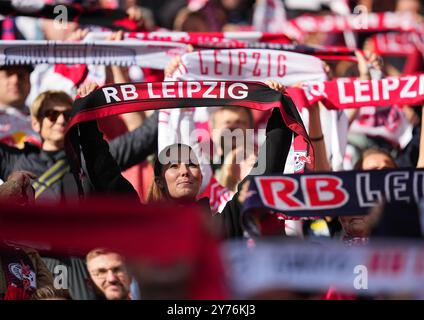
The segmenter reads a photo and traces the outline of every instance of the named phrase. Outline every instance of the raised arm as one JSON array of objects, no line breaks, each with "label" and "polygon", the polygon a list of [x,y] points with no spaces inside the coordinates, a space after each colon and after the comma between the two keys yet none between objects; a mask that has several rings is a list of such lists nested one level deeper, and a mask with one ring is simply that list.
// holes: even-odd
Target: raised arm
[{"label": "raised arm", "polygon": [[[276,173],[283,173],[292,140],[292,131],[286,125],[279,109],[274,109],[268,121],[266,129],[266,140],[260,149],[257,162],[249,175],[260,175]],[[239,194],[248,176],[239,184],[238,192],[234,196],[227,204],[222,212],[217,217],[221,219],[223,234],[223,238],[239,238],[243,237],[243,230],[241,224],[241,204],[239,200]],[[296,112],[296,108],[290,98],[284,97],[286,107]],[[278,83],[267,83],[271,88],[283,91],[284,87]]]},{"label": "raised arm", "polygon": [[[121,170],[110,152],[108,143],[103,139],[103,135],[98,128],[96,120],[78,124],[80,135],[80,144],[86,172],[90,181],[94,187],[95,192],[103,193],[124,194],[138,200],[138,195],[133,187],[121,174]],[[85,97],[97,87],[94,83],[80,88],[79,93],[80,97]]]}]

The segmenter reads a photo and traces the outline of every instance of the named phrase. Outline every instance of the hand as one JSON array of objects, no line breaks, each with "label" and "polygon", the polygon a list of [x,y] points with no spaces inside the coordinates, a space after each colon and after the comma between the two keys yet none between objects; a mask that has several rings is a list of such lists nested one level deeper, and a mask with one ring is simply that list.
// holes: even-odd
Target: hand
[{"label": "hand", "polygon": [[148,30],[152,30],[154,28],[155,24],[154,17],[152,11],[149,9],[141,7],[136,5],[132,5],[125,11],[128,15],[129,19],[134,21],[137,23],[138,27],[143,27]]},{"label": "hand", "polygon": [[98,85],[95,83],[94,82],[90,83],[81,85],[78,89],[77,94],[80,98],[82,98],[88,95],[98,88]]},{"label": "hand", "polygon": [[355,56],[356,56],[358,61],[358,65],[359,77],[363,80],[368,80],[370,79],[370,75],[369,70],[371,68],[381,71],[383,66],[383,61],[381,57],[374,53],[368,52],[370,51],[366,51],[363,53],[357,49],[355,52]]},{"label": "hand", "polygon": [[333,78],[333,73],[331,68],[327,63],[323,61],[322,63],[323,65],[323,69],[327,76],[327,80],[332,80]]},{"label": "hand", "polygon": [[31,184],[31,179],[35,179],[36,177],[33,173],[26,171],[15,171],[9,176],[7,180],[4,184],[0,186],[0,198],[15,201],[19,204],[26,204],[34,202],[34,190]]},{"label": "hand", "polygon": [[[128,67],[125,67],[117,65],[111,65],[106,67],[106,83],[123,83],[130,82],[129,71]],[[123,31],[117,31],[119,32],[114,32],[110,33],[106,39],[106,40],[111,41],[123,41],[124,37],[124,35]]]},{"label": "hand", "polygon": [[165,77],[171,78],[173,73],[176,71],[181,61],[181,56],[179,55],[176,56],[171,59],[171,60],[167,65],[164,70]]},{"label": "hand", "polygon": [[272,89],[273,89],[282,93],[285,93],[286,91],[286,87],[282,84],[274,80],[266,80],[265,83],[267,85]]},{"label": "hand", "polygon": [[[168,78],[172,77],[172,75],[176,70],[180,64],[181,62],[181,55],[175,55],[177,56],[173,57],[164,70],[165,77],[169,77]],[[191,45],[187,45],[186,50],[186,52],[193,52],[194,50],[193,46]]]},{"label": "hand", "polygon": [[420,122],[420,118],[413,109],[413,108],[408,106],[404,106],[402,109],[403,112],[408,121],[414,126],[417,126]]},{"label": "hand", "polygon": [[123,40],[123,35],[124,35],[122,30],[119,31],[110,33],[107,37],[106,40],[113,41],[118,41]]}]

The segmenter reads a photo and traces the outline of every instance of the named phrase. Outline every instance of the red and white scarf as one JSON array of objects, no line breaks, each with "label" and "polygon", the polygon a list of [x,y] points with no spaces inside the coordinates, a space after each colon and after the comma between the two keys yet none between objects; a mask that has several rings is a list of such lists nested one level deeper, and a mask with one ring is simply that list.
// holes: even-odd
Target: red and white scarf
[{"label": "red and white scarf", "polygon": [[[172,76],[175,80],[210,80],[214,79],[225,80],[250,80],[263,81],[269,79],[275,80],[287,86],[314,79],[320,82],[327,78],[322,67],[322,61],[315,57],[298,53],[275,50],[257,49],[236,49],[231,50],[205,50],[184,54],[181,58],[181,63]],[[343,156],[345,151],[347,131],[347,120],[346,116],[335,111],[322,110],[321,118],[326,120],[322,124],[328,155],[334,169],[341,169]],[[297,160],[307,155],[302,146],[294,145],[288,160],[287,173],[299,172],[303,170],[304,162]],[[309,114],[307,108],[302,108],[303,104],[296,104],[306,126],[309,120]]]},{"label": "red and white scarf", "polygon": [[182,55],[181,60],[181,64],[172,76],[174,79],[189,80],[248,80],[252,81],[277,80],[287,86],[293,85],[300,82],[311,81],[324,81],[326,77],[322,67],[322,61],[314,57],[302,54],[291,52],[275,50],[257,49],[234,49],[230,50],[203,50]]},{"label": "red and white scarf", "polygon": [[[172,42],[192,45],[196,47],[200,47],[204,46],[211,47],[245,47],[250,43],[254,43],[259,42],[263,43],[286,44],[292,43],[292,41],[285,33],[279,32],[240,31],[236,32],[178,32],[165,29],[160,31],[148,32],[134,32],[124,33],[124,39],[140,40],[147,41],[159,41]],[[90,32],[84,40],[87,41],[104,41],[111,32]]]},{"label": "red and white scarf", "polygon": [[306,34],[318,32],[323,33],[332,33],[348,31],[363,32],[378,31],[403,31],[408,32],[415,31],[422,32],[422,25],[418,24],[412,14],[408,13],[400,13],[386,12],[382,13],[362,13],[358,15],[353,14],[340,16],[341,15],[314,16],[308,15],[304,15],[289,21],[290,28],[288,30],[297,30],[289,35],[301,40]]},{"label": "red and white scarf", "polygon": [[397,77],[389,77],[378,80],[363,80],[348,78],[341,78],[334,80],[324,82],[308,83],[302,89],[298,88],[288,88],[288,92],[298,106],[308,106],[317,101],[323,101],[327,107],[334,109],[359,108],[372,105],[378,107],[390,105],[415,105],[424,102],[424,74],[417,74],[415,75],[405,75]]}]

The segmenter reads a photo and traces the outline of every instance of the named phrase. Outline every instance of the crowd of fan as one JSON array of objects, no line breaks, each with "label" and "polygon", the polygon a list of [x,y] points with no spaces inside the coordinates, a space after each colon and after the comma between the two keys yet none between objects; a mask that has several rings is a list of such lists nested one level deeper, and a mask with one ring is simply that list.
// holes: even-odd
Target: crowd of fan
[{"label": "crowd of fan", "polygon": [[[225,239],[243,239],[246,234],[239,222],[240,208],[246,196],[246,189],[243,184],[258,156],[257,150],[249,150],[241,163],[234,163],[237,154],[246,150],[236,145],[224,146],[221,142],[225,130],[266,128],[267,154],[280,157],[266,163],[266,173],[282,172],[288,156],[291,142],[291,133],[284,124],[279,112],[261,113],[238,107],[214,108],[208,123],[211,139],[215,147],[213,157],[223,160],[213,162],[209,169],[216,180],[227,191],[228,197],[217,214],[197,197],[205,180],[204,165],[192,160],[193,148],[176,142],[159,152],[170,155],[175,147],[181,155],[186,155],[166,164],[160,163],[158,152],[158,124],[159,112],[138,112],[80,125],[80,141],[91,192],[98,194],[120,193],[139,199],[143,203],[184,200],[200,202],[211,212],[210,217],[220,221],[220,236]],[[25,65],[0,66],[0,129],[13,133],[0,141],[0,177],[4,182],[0,187],[0,199],[23,204],[47,201],[61,203],[77,200],[78,188],[64,149],[64,138],[76,94],[83,98],[98,87],[96,70],[102,70],[106,83],[120,83],[136,81],[162,81],[164,74],[172,74],[180,59],[176,58],[160,73],[148,69],[115,67],[89,67],[88,75],[73,83],[72,88],[49,77],[54,67]],[[85,256],[56,256],[42,249],[38,252],[24,245],[8,242],[0,255],[0,299],[143,299],[143,294],[129,273],[124,256],[103,248],[94,249]],[[212,0],[200,10],[193,10],[187,1],[127,1],[116,2],[110,1],[97,1],[103,6],[120,6],[139,22],[141,30],[154,30],[159,27],[182,31],[237,31],[252,23],[253,0]],[[405,167],[423,167],[424,153],[420,147],[421,106],[405,106],[400,112],[412,128],[412,134],[408,142],[403,144],[385,137],[354,133],[349,134],[344,164],[346,169],[365,170]],[[372,213],[366,216],[349,216],[319,220],[287,221],[272,227],[269,233],[288,237],[307,238],[322,235],[342,241],[348,246],[367,244],[376,220]],[[403,73],[396,58],[384,59],[375,54],[366,37],[361,35],[358,41],[362,50],[356,52],[357,64],[344,61],[330,62],[324,66],[329,79],[353,75],[364,80],[370,79],[370,67],[387,75],[397,75]],[[30,35],[33,39],[66,40],[79,41],[89,32],[75,23],[70,23],[66,29],[55,29],[51,20],[33,20],[27,18],[27,26],[17,20],[13,29],[17,39]],[[318,172],[335,170],[327,156],[319,109],[323,107],[319,101],[309,112],[308,130],[315,152],[315,168]],[[410,11],[419,16],[423,9],[421,1],[408,0],[388,1],[370,1],[351,2],[365,5],[371,10]],[[12,290],[5,265],[17,261],[28,268],[22,290]],[[69,271],[69,286],[65,289],[58,288],[52,275],[57,266],[66,266]],[[312,34],[305,40],[305,44],[337,44],[338,39],[324,34]],[[346,111],[350,125],[359,119],[358,109]],[[267,81],[270,88],[284,92],[285,87],[274,81]],[[122,34],[118,32],[111,35],[110,40],[122,41]],[[78,69],[69,69],[74,77],[79,77]],[[325,8],[314,14],[326,14]],[[303,12],[288,12],[294,16]],[[5,32],[4,20],[1,29]]]}]

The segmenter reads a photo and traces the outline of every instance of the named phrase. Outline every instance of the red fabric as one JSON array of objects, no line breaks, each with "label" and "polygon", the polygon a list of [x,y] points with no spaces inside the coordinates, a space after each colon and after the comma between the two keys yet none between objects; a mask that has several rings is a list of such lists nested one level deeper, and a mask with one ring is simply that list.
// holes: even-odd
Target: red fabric
[{"label": "red fabric", "polygon": [[87,65],[83,64],[71,65],[60,64],[56,64],[55,66],[54,64],[54,72],[60,74],[69,79],[74,83],[77,88],[83,81],[84,81],[88,74],[88,70]]},{"label": "red fabric", "polygon": [[312,89],[292,88],[286,90],[298,108],[307,107],[318,101],[322,101],[328,109],[334,109],[359,108],[368,106],[383,107],[390,105],[414,105],[421,104],[424,100],[424,73],[412,75],[404,75],[397,77],[384,78],[380,80],[340,79],[317,83],[312,83]]},{"label": "red fabric", "polygon": [[142,68],[143,73],[144,77],[143,76],[143,81],[148,82],[152,82],[163,81],[164,79],[164,72],[163,70],[159,70],[146,68]]},{"label": "red fabric", "polygon": [[330,287],[323,297],[322,296],[322,300],[357,300],[357,297],[353,295],[349,294],[342,293],[337,291],[335,287]]},{"label": "red fabric", "polygon": [[16,287],[12,285],[8,286],[8,287],[4,297],[4,300],[29,300],[31,297],[24,289]]},{"label": "red fabric", "polygon": [[183,261],[192,269],[189,285],[188,299],[225,299],[228,294],[224,286],[224,274],[219,252],[218,242],[206,226],[206,216],[197,205],[189,204],[144,205],[121,198],[109,198],[92,199],[77,207],[63,205],[59,206],[47,205],[32,207],[22,207],[7,203],[0,203],[0,240],[29,241],[49,244],[52,248],[51,252],[61,253],[72,252],[83,254],[96,247],[106,247],[134,260],[141,259],[159,266],[177,264]]}]

